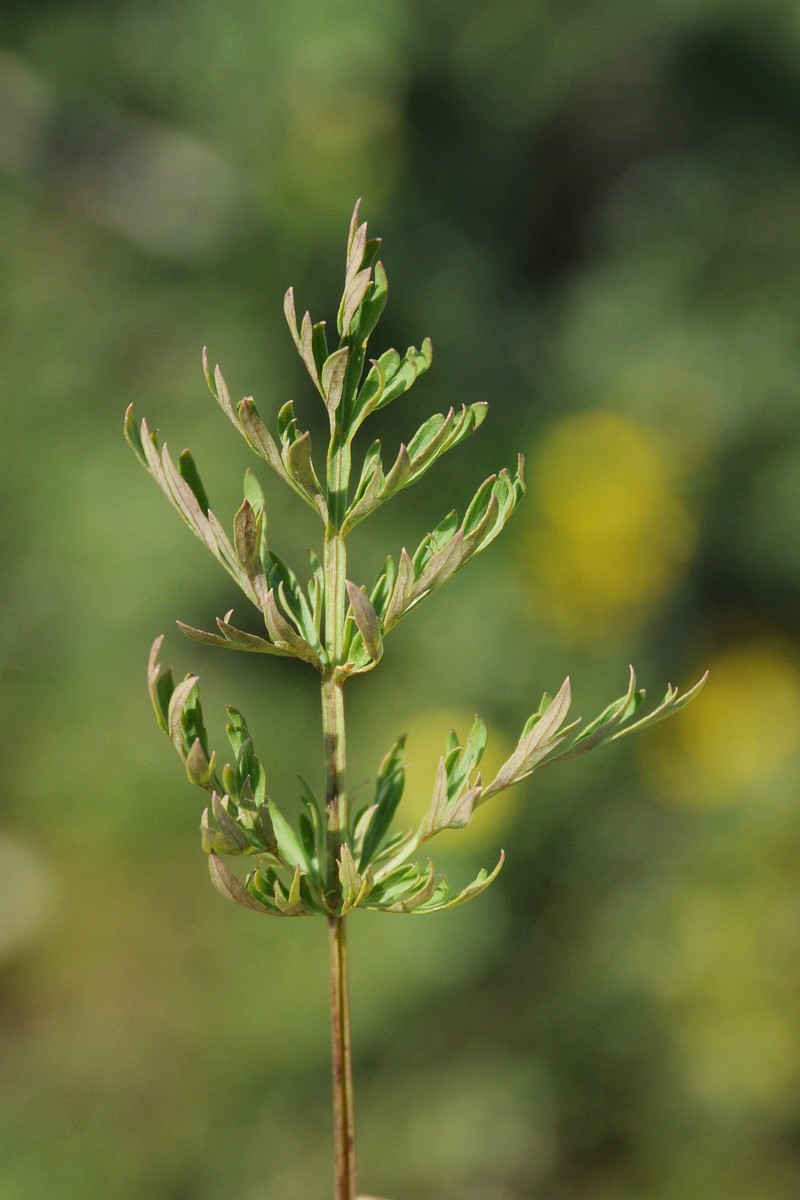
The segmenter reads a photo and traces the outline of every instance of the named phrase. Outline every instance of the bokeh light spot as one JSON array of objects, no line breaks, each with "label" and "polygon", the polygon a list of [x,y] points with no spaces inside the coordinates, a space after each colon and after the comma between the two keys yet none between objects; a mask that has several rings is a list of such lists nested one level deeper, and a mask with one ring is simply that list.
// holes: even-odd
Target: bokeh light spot
[{"label": "bokeh light spot", "polygon": [[0,909],[3,915],[0,925],[0,963],[20,952],[46,928],[54,906],[55,883],[47,867],[28,845],[5,834],[0,840]]},{"label": "bokeh light spot", "polygon": [[603,639],[618,622],[644,619],[679,580],[692,551],[695,538],[694,525],[681,499],[675,494],[669,456],[647,431],[609,411],[572,416],[554,425],[537,448],[529,475],[538,513],[527,543],[529,565],[545,609],[562,634],[581,640]]},{"label": "bokeh light spot", "polygon": [[747,641],[731,647],[710,663],[710,680],[689,711],[664,727],[656,743],[653,759],[660,783],[672,794],[690,803],[715,805],[733,800],[775,778],[791,761],[800,748],[800,664],[793,646],[777,641]]}]

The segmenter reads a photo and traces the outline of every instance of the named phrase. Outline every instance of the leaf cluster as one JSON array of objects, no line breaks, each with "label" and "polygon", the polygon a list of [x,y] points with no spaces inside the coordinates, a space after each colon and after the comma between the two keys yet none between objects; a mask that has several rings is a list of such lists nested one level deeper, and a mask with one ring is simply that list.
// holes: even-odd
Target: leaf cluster
[{"label": "leaf cluster", "polygon": [[[632,668],[627,691],[585,725],[578,720],[565,724],[571,705],[570,680],[566,679],[554,697],[546,693],[523,729],[515,749],[486,787],[479,769],[487,741],[487,725],[477,716],[463,745],[451,730],[438,766],[428,810],[417,828],[395,832],[392,825],[403,795],[405,778],[404,737],[398,738],[380,764],[372,802],[353,815],[338,865],[338,890],[327,893],[324,871],[326,848],[323,812],[308,783],[300,779],[303,810],[296,833],[267,792],[266,775],[243,715],[229,707],[227,733],[235,759],[218,769],[216,754],[209,752],[196,675],[175,685],[171,671],[162,672],[158,659],[162,638],[153,645],[148,673],[151,698],[158,722],[184,762],[189,780],[212,797],[201,818],[202,847],[209,854],[212,879],[219,892],[247,908],[283,916],[311,914],[344,915],[357,907],[396,913],[431,912],[456,906],[481,893],[497,877],[504,855],[491,873],[483,871],[466,888],[451,897],[446,877],[437,876],[430,860],[424,869],[408,861],[421,846],[443,830],[466,828],[478,806],[542,768],[573,758],[665,719],[689,703],[703,685],[705,677],[683,696],[671,685],[658,705],[644,716],[638,715],[646,693],[637,687]],[[223,864],[220,854],[253,857],[257,864],[243,883]]]},{"label": "leaf cluster", "polygon": [[[177,683],[159,666],[160,637],[152,649],[147,678],[156,718],[183,761],[189,779],[209,796],[201,821],[202,842],[216,889],[242,906],[272,915],[344,915],[356,908],[407,913],[433,912],[465,902],[490,886],[504,859],[453,896],[430,862],[423,868],[409,861],[419,848],[443,830],[465,828],[479,805],[543,767],[580,755],[675,713],[695,695],[703,680],[681,697],[673,687],[647,716],[637,716],[644,697],[631,668],[628,690],[587,725],[565,724],[571,703],[569,678],[553,697],[546,695],[523,729],[514,752],[486,786],[479,771],[487,739],[486,725],[477,717],[463,745],[451,730],[434,779],[429,809],[417,829],[395,832],[392,827],[404,788],[403,737],[397,740],[379,766],[373,802],[349,817],[331,879],[326,815],[308,785],[301,780],[302,813],[295,831],[267,792],[266,775],[243,714],[229,707],[227,732],[233,759],[220,767],[208,744],[196,675]],[[308,577],[303,582],[269,547],[265,495],[257,478],[249,469],[229,534],[213,512],[196,464],[187,449],[174,462],[165,443],[128,409],[124,432],[135,454],[191,530],[205,545],[263,617],[264,635],[252,634],[232,625],[232,610],[216,620],[216,633],[177,623],[193,641],[226,649],[301,659],[339,687],[347,677],[372,670],[383,654],[385,636],[411,610],[500,535],[524,494],[522,456],[513,475],[505,469],[483,481],[461,519],[451,510],[416,547],[387,557],[372,586],[331,578],[333,569],[310,552]],[[338,346],[329,348],[325,322],[297,316],[293,289],[286,293],[284,311],[297,351],[329,415],[330,438],[324,467],[314,459],[309,431],[301,430],[291,401],[278,412],[276,437],[267,429],[251,396],[234,404],[219,366],[212,371],[205,350],[202,361],[209,389],[248,447],[317,514],[324,527],[326,547],[338,544],[389,499],[421,478],[439,459],[482,425],[487,405],[473,404],[431,415],[385,467],[380,439],[369,444],[353,487],[350,483],[353,438],[364,422],[406,393],[432,363],[430,340],[401,354],[392,349],[367,361],[367,345],[386,304],[389,283],[377,256],[380,239],[370,239],[355,207],[348,235],[344,286],[337,317]],[[226,865],[221,855],[247,858],[255,864],[243,882]]]}]

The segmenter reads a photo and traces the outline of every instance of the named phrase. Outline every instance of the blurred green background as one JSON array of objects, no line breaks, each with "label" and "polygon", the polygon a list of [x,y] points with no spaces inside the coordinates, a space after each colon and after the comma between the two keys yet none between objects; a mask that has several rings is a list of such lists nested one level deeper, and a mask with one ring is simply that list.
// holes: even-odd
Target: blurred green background
[{"label": "blurred green background", "polygon": [[[651,4],[352,0],[8,0],[0,13],[0,344],[2,360],[2,821],[0,837],[0,1193],[4,1200],[320,1200],[332,1193],[324,923],[268,922],[224,904],[210,888],[196,830],[201,806],[151,716],[143,678],[150,640],[166,630],[165,661],[201,672],[208,721],[219,742],[225,702],[247,712],[277,797],[296,795],[295,772],[321,777],[314,675],[299,664],[220,654],[182,641],[173,618],[204,627],[238,601],[230,582],[188,533],[122,443],[122,412],[132,400],[177,450],[190,441],[217,512],[232,515],[250,456],[206,392],[199,365],[204,342],[237,396],[252,392],[266,418],[293,397],[318,436],[323,426],[280,313],[288,284],[317,317],[335,315],[353,199],[383,239],[391,301],[374,343],[379,349],[434,338],[435,368],[383,420],[389,447],[453,402],[491,401],[485,428],[352,538],[353,576],[366,580],[384,555],[418,539],[492,471],[526,451],[530,494],[501,541],[392,634],[381,670],[350,686],[351,784],[363,791],[395,734],[408,729],[409,807],[424,803],[448,726],[485,715],[498,753],[568,671],[583,716],[623,692],[629,660],[655,700],[669,679],[685,687],[711,667],[705,694],[673,723],[523,785],[438,853],[456,883],[509,851],[501,881],[476,904],[425,920],[359,915],[351,924],[362,1187],[400,1200],[794,1200],[800,1188],[800,657],[797,644],[800,576],[800,13],[791,0],[652,0]],[[296,564],[318,533],[292,496],[267,477],[273,544]]]}]

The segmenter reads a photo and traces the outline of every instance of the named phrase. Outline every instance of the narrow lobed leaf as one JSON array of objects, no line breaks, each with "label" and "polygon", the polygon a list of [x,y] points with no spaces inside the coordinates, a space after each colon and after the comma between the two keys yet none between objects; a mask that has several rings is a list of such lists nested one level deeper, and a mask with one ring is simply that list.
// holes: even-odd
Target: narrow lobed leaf
[{"label": "narrow lobed leaf", "polygon": [[172,669],[163,672],[158,659],[165,635],[159,635],[152,644],[149,657],[147,671],[148,688],[152,704],[157,721],[162,730],[169,735],[169,722],[168,715],[170,701],[175,688]]},{"label": "narrow lobed leaf", "polygon": [[383,641],[380,622],[368,595],[349,580],[345,584],[354,620],[363,640],[364,648],[372,660],[376,662],[381,658],[383,651]]},{"label": "narrow lobed leaf", "polygon": [[336,351],[327,358],[321,372],[321,381],[322,391],[328,411],[332,414],[336,411],[341,401],[344,383],[350,356],[350,347],[343,347]]},{"label": "narrow lobed leaf", "polygon": [[403,794],[405,778],[405,769],[403,759],[406,736],[402,735],[395,742],[381,763],[376,783],[374,803],[371,809],[373,815],[365,831],[358,867],[362,869],[373,861],[386,838]]},{"label": "narrow lobed leaf", "polygon": [[215,851],[211,850],[208,857],[210,876],[213,884],[216,889],[223,897],[232,901],[242,907],[261,912],[270,913],[272,910],[251,896],[239,879],[228,868]]},{"label": "narrow lobed leaf", "polygon": [[178,464],[179,473],[193,493],[203,514],[207,516],[210,506],[209,501],[193,458],[188,449],[184,449],[179,457]]}]

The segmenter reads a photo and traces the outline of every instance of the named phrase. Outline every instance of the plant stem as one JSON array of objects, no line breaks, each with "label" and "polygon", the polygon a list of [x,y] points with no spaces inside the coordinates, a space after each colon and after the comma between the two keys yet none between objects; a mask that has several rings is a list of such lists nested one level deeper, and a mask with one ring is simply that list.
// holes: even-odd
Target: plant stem
[{"label": "plant stem", "polygon": [[347,837],[347,812],[345,770],[345,735],[343,698],[341,684],[331,675],[324,675],[322,683],[322,710],[325,771],[325,801],[327,832],[327,865],[326,888],[329,900],[335,905],[338,901],[340,889],[338,867],[342,845]]},{"label": "plant stem", "polygon": [[351,1059],[350,1030],[346,944],[346,918],[330,917],[329,922],[329,944],[330,952],[334,1114],[336,1177],[336,1200],[356,1200],[356,1169],[354,1111]]},{"label": "plant stem", "polygon": [[[341,892],[338,871],[342,845],[347,840],[346,745],[342,680],[337,671],[342,660],[346,610],[346,551],[340,528],[345,510],[350,467],[350,447],[333,435],[328,460],[328,494],[330,513],[324,544],[325,611],[325,638],[330,664],[322,679],[322,698],[327,846],[327,889],[329,902],[338,907]],[[355,1138],[345,918],[332,916],[329,920],[333,1091],[336,1176],[336,1200],[356,1200]]]}]

